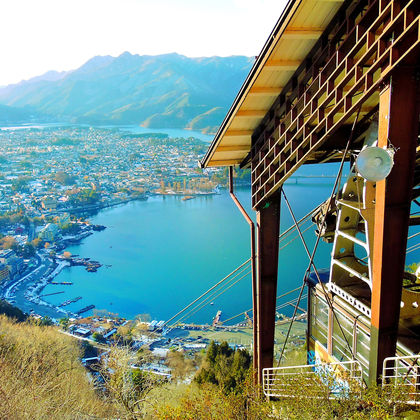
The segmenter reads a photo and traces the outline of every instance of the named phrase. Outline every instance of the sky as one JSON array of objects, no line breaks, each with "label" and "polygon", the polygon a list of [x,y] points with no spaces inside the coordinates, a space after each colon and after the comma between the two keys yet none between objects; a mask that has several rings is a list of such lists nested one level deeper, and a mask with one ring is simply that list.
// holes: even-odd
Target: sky
[{"label": "sky", "polygon": [[0,85],[15,83],[44,73],[50,70],[64,71],[77,68],[95,55],[117,56],[126,51],[135,54],[155,55],[176,52],[190,57],[239,55],[254,56],[258,55],[286,4],[286,0],[0,0],[0,55],[1,59],[0,74]]}]

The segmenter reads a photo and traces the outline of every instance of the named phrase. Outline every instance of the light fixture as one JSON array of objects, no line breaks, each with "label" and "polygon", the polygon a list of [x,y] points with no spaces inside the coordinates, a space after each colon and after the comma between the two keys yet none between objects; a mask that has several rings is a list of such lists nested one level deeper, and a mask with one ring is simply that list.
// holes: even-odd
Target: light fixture
[{"label": "light fixture", "polygon": [[394,163],[393,157],[395,152],[394,148],[386,149],[378,147],[367,147],[361,151],[356,159],[355,163],[357,172],[364,178],[369,181],[376,182],[384,179],[389,175]]}]

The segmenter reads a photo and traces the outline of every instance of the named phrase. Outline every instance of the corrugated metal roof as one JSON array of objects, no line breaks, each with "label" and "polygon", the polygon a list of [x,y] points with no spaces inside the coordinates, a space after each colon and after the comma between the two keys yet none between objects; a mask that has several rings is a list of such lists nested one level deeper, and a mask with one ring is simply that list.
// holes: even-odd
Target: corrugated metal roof
[{"label": "corrugated metal roof", "polygon": [[251,136],[273,104],[276,99],[299,66],[314,46],[342,4],[345,0],[290,0],[281,15],[225,118],[201,163],[202,167],[227,166],[241,163],[250,151],[251,145]]}]

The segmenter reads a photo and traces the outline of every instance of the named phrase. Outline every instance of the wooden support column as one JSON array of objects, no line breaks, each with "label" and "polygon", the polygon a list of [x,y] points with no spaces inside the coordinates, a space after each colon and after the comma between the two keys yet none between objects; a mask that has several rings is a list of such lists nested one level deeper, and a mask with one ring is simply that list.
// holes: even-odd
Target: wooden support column
[{"label": "wooden support column", "polygon": [[279,239],[280,215],[280,189],[265,201],[257,211],[257,260],[258,264],[257,271],[257,329],[258,351],[258,382],[262,384],[262,369],[273,366],[274,336],[278,265]]},{"label": "wooden support column", "polygon": [[415,77],[415,68],[399,68],[394,72],[390,84],[380,93],[378,131],[378,147],[393,145],[397,149],[394,159],[394,166],[389,176],[385,179],[376,183],[376,199],[374,232],[372,301],[371,306],[371,326],[369,380],[371,384],[377,382],[382,372],[382,366],[384,358],[395,355],[397,338],[405,261],[410,208],[414,174],[419,115],[418,106],[418,84]]}]

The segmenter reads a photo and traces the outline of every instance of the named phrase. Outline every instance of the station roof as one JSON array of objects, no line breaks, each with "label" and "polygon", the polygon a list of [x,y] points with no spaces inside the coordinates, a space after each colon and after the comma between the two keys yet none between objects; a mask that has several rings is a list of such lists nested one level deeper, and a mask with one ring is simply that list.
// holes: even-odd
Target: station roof
[{"label": "station roof", "polygon": [[341,6],[344,0],[290,0],[287,4],[245,81],[201,162],[202,167],[230,166],[241,163],[251,150],[251,137],[254,131],[259,125],[289,80],[311,50]]}]

